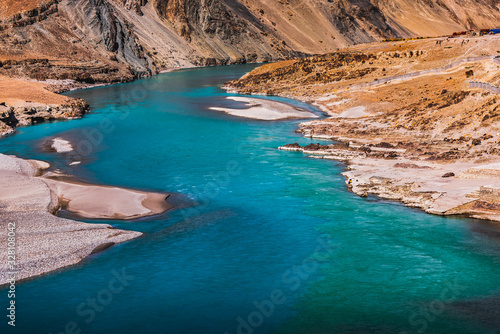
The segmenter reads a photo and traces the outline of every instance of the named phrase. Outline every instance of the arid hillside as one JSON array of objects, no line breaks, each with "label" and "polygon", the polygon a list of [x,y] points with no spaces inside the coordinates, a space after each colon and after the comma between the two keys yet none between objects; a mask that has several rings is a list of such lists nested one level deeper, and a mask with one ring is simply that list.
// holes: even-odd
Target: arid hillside
[{"label": "arid hillside", "polygon": [[420,36],[437,36],[454,32],[472,29],[493,28],[500,24],[499,18],[500,2],[496,0],[390,0],[386,1],[374,0],[369,1],[375,5],[383,12],[390,26],[394,28],[398,35],[411,37]]},{"label": "arid hillside", "polygon": [[499,1],[489,0],[395,0],[389,1],[367,0],[279,0],[275,1],[253,0],[10,0],[0,0],[0,75],[39,79],[73,79],[84,83],[125,81],[171,68],[234,63],[271,61],[298,57],[309,54],[324,54],[349,45],[390,38],[441,35],[471,28],[493,28],[500,20]]}]

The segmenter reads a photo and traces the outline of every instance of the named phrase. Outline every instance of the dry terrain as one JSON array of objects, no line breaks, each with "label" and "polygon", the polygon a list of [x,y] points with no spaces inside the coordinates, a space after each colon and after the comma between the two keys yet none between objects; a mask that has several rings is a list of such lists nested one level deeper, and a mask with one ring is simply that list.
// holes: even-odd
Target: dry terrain
[{"label": "dry terrain", "polygon": [[359,195],[375,194],[385,198],[395,199],[436,214],[464,214],[485,219],[500,220],[500,96],[487,89],[471,87],[472,80],[498,85],[500,63],[495,57],[500,54],[500,38],[492,36],[478,38],[445,38],[372,44],[352,47],[331,54],[265,65],[239,79],[227,84],[228,89],[242,93],[288,96],[315,104],[329,115],[325,120],[304,122],[298,131],[308,137],[333,139],[336,143],[331,145],[311,145],[302,148],[295,144],[286,145],[281,149],[302,151],[315,157],[348,161],[349,169],[345,174],[348,186]]},{"label": "dry terrain", "polygon": [[88,110],[89,106],[87,102],[81,99],[68,98],[50,91],[46,89],[47,84],[31,80],[21,79],[16,79],[0,76],[0,137],[13,133],[15,128],[19,126],[25,126],[47,121],[69,119],[80,117]]}]

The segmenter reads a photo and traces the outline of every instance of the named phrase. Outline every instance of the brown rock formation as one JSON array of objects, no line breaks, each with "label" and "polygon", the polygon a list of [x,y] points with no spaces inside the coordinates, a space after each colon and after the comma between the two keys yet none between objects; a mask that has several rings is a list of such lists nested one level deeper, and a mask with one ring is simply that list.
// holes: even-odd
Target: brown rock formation
[{"label": "brown rock formation", "polygon": [[500,20],[498,4],[492,0],[394,0],[390,1],[368,0],[282,0],[273,2],[262,0],[26,0],[20,1],[0,0],[0,61],[6,62],[0,69],[0,73],[12,76],[26,76],[38,79],[71,79],[83,82],[119,82],[154,73],[164,69],[197,65],[209,65],[285,59],[307,54],[327,53],[351,44],[374,41],[387,38],[441,35],[472,28],[493,28]]}]

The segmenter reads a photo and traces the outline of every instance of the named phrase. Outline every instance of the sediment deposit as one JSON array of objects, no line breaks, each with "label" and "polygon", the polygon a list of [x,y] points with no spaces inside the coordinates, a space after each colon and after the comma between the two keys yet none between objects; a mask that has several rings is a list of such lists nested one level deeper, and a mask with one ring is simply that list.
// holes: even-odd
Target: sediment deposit
[{"label": "sediment deposit", "polygon": [[[3,232],[0,245],[3,250],[7,250],[9,241],[7,231],[11,232],[16,251],[8,260],[8,251],[0,252],[0,285],[6,284],[10,279],[20,280],[50,272],[79,262],[90,255],[112,246],[142,236],[140,232],[128,231],[116,229],[107,224],[90,224],[57,217],[53,215],[64,205],[71,207],[71,202],[75,200],[74,209],[76,213],[91,218],[128,219],[158,214],[172,207],[164,199],[169,195],[153,194],[117,188],[78,184],[44,178],[40,175],[50,166],[45,162],[20,159],[12,156],[0,155],[0,226]],[[10,260],[16,261],[11,269]]]}]

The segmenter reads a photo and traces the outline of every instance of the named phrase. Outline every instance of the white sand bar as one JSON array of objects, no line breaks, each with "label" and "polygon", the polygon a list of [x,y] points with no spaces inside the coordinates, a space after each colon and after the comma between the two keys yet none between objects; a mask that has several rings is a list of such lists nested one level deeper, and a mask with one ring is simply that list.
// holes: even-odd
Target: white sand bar
[{"label": "white sand bar", "polygon": [[234,116],[264,120],[296,119],[301,118],[316,118],[320,117],[313,113],[303,109],[297,108],[288,104],[264,99],[245,97],[233,96],[235,97],[226,97],[230,100],[244,103],[246,108],[242,109],[215,107],[211,107],[210,109],[227,113]]},{"label": "white sand bar", "polygon": [[[65,209],[76,214],[80,217],[92,219],[130,219],[139,218],[162,213],[172,207],[165,201],[168,195],[143,192],[115,187],[94,185],[82,183],[60,181],[44,178],[43,180],[61,201]],[[156,206],[151,204],[156,202]]]},{"label": "white sand bar", "polygon": [[65,153],[73,151],[73,147],[70,142],[61,138],[54,138],[52,141],[52,145],[51,145],[54,150],[59,153]]}]

